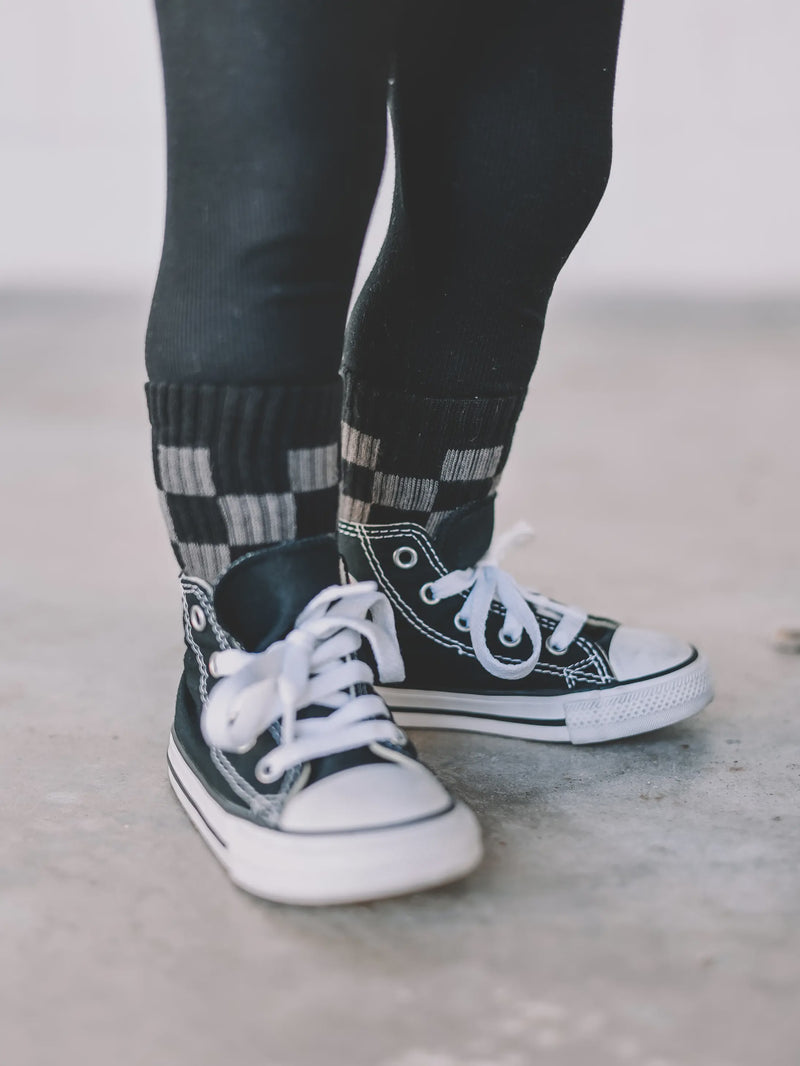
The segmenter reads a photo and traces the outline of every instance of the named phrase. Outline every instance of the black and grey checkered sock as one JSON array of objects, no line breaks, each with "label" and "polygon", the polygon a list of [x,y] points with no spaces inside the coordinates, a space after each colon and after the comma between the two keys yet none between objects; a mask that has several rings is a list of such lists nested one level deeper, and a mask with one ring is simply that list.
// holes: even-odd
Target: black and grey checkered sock
[{"label": "black and grey checkered sock", "polygon": [[318,386],[230,386],[150,382],[146,389],[152,432],[155,476],[173,548],[184,571],[213,583],[232,561],[262,545],[334,531],[338,498],[339,454],[338,438],[341,413],[340,383]]},{"label": "black and grey checkered sock", "polygon": [[389,522],[403,519],[417,522],[434,532],[445,516],[465,504],[484,498],[495,490],[509,452],[514,430],[524,401],[524,394],[487,398],[457,398],[423,397],[377,390],[346,374],[342,442],[342,475],[340,513],[347,520],[366,523]]}]

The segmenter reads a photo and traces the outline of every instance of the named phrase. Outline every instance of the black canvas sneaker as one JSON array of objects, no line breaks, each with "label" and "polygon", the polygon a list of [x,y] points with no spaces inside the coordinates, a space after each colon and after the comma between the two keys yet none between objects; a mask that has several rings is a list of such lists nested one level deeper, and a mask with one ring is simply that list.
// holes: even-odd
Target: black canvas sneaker
[{"label": "black canvas sneaker", "polygon": [[706,661],[691,645],[656,632],[617,624],[523,588],[499,565],[500,556],[520,534],[513,530],[491,547],[494,498],[454,511],[432,535],[413,522],[371,525],[340,521],[339,546],[350,580],[374,579],[393,605],[406,672],[405,681],[379,688],[399,724],[412,727],[459,729],[539,740],[581,744],[605,741],[657,729],[695,714],[712,700],[713,690]]},{"label": "black canvas sneaker", "polygon": [[422,763],[372,687],[373,670],[356,656],[363,642],[369,647],[379,675],[388,682],[403,677],[391,609],[373,581],[341,587],[335,537],[325,536],[268,547],[238,560],[212,589],[202,580],[183,575],[186,656],[168,754],[170,780],[177,797],[201,835],[237,885],[266,899],[299,904],[326,904],[370,900],[436,886],[462,877],[478,864],[482,851],[479,828],[471,810],[454,800]]}]

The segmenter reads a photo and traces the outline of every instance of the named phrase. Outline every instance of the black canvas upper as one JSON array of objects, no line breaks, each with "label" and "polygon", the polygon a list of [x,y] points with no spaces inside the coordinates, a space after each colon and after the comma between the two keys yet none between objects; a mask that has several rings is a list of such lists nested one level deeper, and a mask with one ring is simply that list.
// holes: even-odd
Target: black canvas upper
[{"label": "black canvas upper", "polygon": [[323,589],[339,583],[339,560],[336,539],[331,533],[283,543],[254,552],[238,560],[223,574],[214,591],[214,605],[219,622],[247,651],[260,650],[285,637],[308,602]]},{"label": "black canvas upper", "polygon": [[[542,695],[589,690],[618,684],[608,660],[608,649],[618,623],[591,615],[578,636],[562,655],[547,650],[546,637],[555,630],[558,620],[536,611],[543,638],[542,654],[531,674],[518,680],[496,679],[476,660],[468,633],[460,631],[453,622],[467,594],[461,594],[430,605],[421,600],[420,588],[453,570],[473,566],[487,551],[492,533],[494,499],[490,498],[455,513],[433,538],[415,523],[368,525],[340,522],[339,546],[347,571],[357,579],[374,578],[393,604],[407,675],[401,687],[424,690],[488,694],[508,693]],[[494,604],[487,623],[487,641],[490,651],[503,661],[518,662],[531,655],[531,642],[525,633],[518,648],[508,649],[497,639],[505,616],[500,604]],[[418,559],[410,569],[398,566],[394,557],[398,549],[413,549]]]},{"label": "black canvas upper", "polygon": [[[277,782],[265,784],[256,779],[254,772],[257,762],[280,742],[279,722],[261,735],[252,749],[242,755],[208,748],[200,727],[203,703],[217,681],[208,670],[212,653],[234,647],[257,652],[285,637],[308,602],[323,589],[339,583],[339,560],[335,538],[330,534],[299,541],[292,541],[262,549],[240,559],[223,575],[213,592],[205,582],[184,574],[181,579],[184,602],[184,633],[187,647],[184,659],[184,669],[177,696],[173,734],[181,751],[220,802],[243,817],[273,825],[301,768],[292,768]],[[359,748],[312,760],[305,785],[353,767],[382,761],[370,748]],[[299,711],[298,718],[330,714],[327,707],[311,705]],[[416,755],[412,744],[397,745],[408,755]]]},{"label": "black canvas upper", "polygon": [[494,496],[488,496],[455,512],[447,517],[439,527],[433,539],[437,553],[447,570],[463,569],[474,566],[487,552],[491,544],[494,530]]}]

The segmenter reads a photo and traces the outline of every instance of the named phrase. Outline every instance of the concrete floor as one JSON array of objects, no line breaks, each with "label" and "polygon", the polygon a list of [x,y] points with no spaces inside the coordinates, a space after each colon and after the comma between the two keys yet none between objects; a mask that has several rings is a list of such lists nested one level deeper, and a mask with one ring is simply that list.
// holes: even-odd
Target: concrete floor
[{"label": "concrete floor", "polygon": [[0,1060],[9,1066],[218,1066],[230,1062],[301,1066],[796,1066],[800,1059],[800,814],[800,658],[777,654],[770,644],[776,628],[800,621],[800,513],[797,415],[800,392],[800,315],[778,307],[596,306],[554,307],[542,364],[503,488],[501,526],[526,515],[539,529],[539,541],[515,563],[525,580],[599,611],[683,633],[708,651],[717,673],[719,698],[702,717],[654,735],[587,750],[452,734],[422,735],[422,755],[480,815],[489,848],[483,869],[459,887],[392,902],[315,912],[259,903],[232,888],[167,790],[164,751],[181,649],[174,570],[151,485],[140,359],[143,299],[0,297],[0,341],[4,371],[0,444],[3,511],[0,815]]}]

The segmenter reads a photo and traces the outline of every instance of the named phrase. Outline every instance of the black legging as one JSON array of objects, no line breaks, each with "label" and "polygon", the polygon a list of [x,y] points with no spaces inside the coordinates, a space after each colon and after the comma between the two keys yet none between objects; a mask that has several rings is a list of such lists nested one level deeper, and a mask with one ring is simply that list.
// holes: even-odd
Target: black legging
[{"label": "black legging", "polygon": [[147,335],[147,367],[151,380],[249,384],[330,382],[340,370],[346,314],[358,260],[384,157],[387,78],[394,74],[390,99],[397,155],[397,187],[388,238],[351,319],[345,354],[347,366],[371,384],[429,395],[490,395],[524,390],[536,361],[548,298],[557,274],[594,211],[609,175],[613,83],[622,0],[396,0],[156,0],[164,61],[168,132],[168,198],[164,249]]}]

